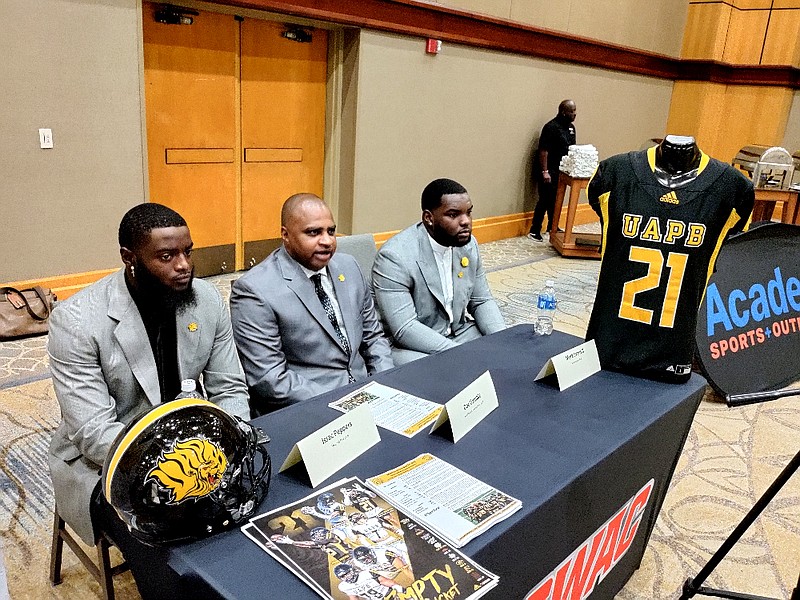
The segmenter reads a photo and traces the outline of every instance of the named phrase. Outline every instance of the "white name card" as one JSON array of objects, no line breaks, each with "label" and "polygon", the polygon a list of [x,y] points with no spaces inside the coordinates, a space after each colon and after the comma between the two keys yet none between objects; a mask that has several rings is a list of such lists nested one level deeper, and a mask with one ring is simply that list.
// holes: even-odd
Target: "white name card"
[{"label": "white name card", "polygon": [[302,461],[310,478],[311,486],[315,487],[320,483],[380,441],[380,436],[369,406],[363,405],[343,415],[296,443],[280,468],[281,472]]},{"label": "white name card", "polygon": [[453,436],[454,443],[458,441],[484,418],[498,406],[498,400],[493,382],[490,373],[487,371],[479,377],[446,403],[430,431],[431,433],[449,420]]},{"label": "white name card", "polygon": [[534,380],[539,380],[555,372],[560,392],[601,370],[598,354],[594,340],[590,340],[549,359],[541,369]]}]

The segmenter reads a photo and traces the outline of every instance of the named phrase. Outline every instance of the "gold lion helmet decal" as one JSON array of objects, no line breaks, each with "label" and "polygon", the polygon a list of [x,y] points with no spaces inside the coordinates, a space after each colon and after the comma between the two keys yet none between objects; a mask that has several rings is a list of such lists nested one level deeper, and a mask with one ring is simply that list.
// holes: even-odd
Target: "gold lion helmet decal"
[{"label": "gold lion helmet decal", "polygon": [[184,440],[176,440],[170,449],[162,453],[156,466],[148,473],[146,480],[156,480],[162,487],[170,492],[170,499],[166,504],[178,504],[190,498],[201,498],[215,491],[220,485],[228,465],[227,457],[220,447],[205,438],[195,437]]}]

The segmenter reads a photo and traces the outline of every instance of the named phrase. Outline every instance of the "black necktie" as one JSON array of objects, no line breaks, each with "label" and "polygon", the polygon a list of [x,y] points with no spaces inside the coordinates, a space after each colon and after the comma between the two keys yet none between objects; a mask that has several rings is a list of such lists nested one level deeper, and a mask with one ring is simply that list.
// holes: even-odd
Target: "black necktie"
[{"label": "black necktie", "polygon": [[351,350],[347,339],[340,328],[334,309],[329,296],[322,287],[321,279],[322,275],[318,273],[311,276],[311,280],[313,281],[316,293],[340,341],[349,357]]}]

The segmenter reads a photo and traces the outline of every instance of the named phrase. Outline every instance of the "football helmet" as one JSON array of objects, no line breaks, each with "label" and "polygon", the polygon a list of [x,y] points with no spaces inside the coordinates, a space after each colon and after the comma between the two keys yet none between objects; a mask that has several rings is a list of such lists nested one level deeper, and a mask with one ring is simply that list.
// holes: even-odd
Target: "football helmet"
[{"label": "football helmet", "polygon": [[317,508],[322,511],[332,510],[335,506],[337,504],[335,498],[332,493],[326,492],[317,497]]},{"label": "football helmet", "polygon": [[347,582],[354,583],[358,578],[358,573],[351,565],[344,563],[334,566],[334,572],[335,576],[339,579]]},{"label": "football helmet", "polygon": [[332,533],[329,529],[320,526],[312,528],[309,532],[311,539],[319,543],[323,543],[332,539],[333,539]]},{"label": "football helmet", "polygon": [[267,494],[271,475],[271,460],[265,446],[268,439],[261,430],[228,413],[208,400],[190,398],[172,401],[157,406],[129,424],[112,445],[103,467],[102,486],[104,496],[128,527],[132,535],[147,544],[159,545],[205,537],[241,522],[250,517]]},{"label": "football helmet", "polygon": [[375,553],[371,548],[364,546],[357,546],[353,551],[353,556],[355,560],[364,564],[369,565],[373,565],[377,563],[377,557]]}]

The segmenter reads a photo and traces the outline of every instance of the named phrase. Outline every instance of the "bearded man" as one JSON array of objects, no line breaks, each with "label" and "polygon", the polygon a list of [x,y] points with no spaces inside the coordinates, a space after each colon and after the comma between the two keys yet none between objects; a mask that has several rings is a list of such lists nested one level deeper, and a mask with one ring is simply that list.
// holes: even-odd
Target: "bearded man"
[{"label": "bearded man", "polygon": [[100,492],[100,472],[111,444],[128,423],[154,406],[175,399],[183,379],[201,380],[209,400],[235,416],[250,420],[246,385],[233,341],[231,323],[223,301],[213,284],[193,278],[192,241],[186,222],[178,213],[161,204],[143,203],[127,211],[119,226],[120,253],[124,267],[55,306],[50,318],[48,348],[53,384],[63,417],[50,443],[49,462],[57,509],[61,517],[89,544],[94,544],[98,531],[107,532],[129,562],[143,598],[160,597],[169,590],[173,598],[179,594],[165,586],[169,574],[166,559],[133,538]]},{"label": "bearded man", "polygon": [[461,184],[449,179],[437,179],[427,185],[421,196],[422,221],[398,233],[382,246],[374,261],[372,275],[376,304],[384,321],[387,334],[392,338],[392,358],[397,365],[454,347],[461,343],[504,329],[505,323],[489,288],[476,241],[472,236],[472,201],[467,191]]}]

